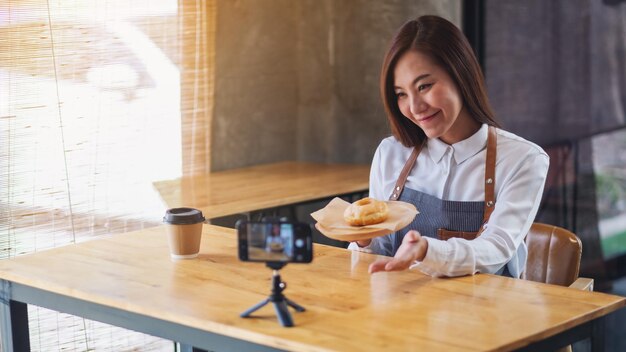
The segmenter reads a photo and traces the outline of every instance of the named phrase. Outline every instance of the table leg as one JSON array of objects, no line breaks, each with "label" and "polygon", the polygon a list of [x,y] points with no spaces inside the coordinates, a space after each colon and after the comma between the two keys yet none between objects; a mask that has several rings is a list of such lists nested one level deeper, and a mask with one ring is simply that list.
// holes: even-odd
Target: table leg
[{"label": "table leg", "polygon": [[605,317],[601,317],[596,319],[593,323],[591,334],[591,351],[605,351]]},{"label": "table leg", "polygon": [[297,213],[296,206],[294,205],[288,207],[288,209],[291,222],[292,221],[298,221],[297,218]]},{"label": "table leg", "polygon": [[0,318],[2,323],[0,332],[1,336],[1,343],[2,351],[8,352],[13,351],[30,351],[29,331],[28,322],[28,311],[27,304],[20,302],[11,300],[11,288],[9,282],[1,281],[0,306]]},{"label": "table leg", "polygon": [[179,346],[180,347],[179,350],[181,352],[208,352],[205,350],[199,349],[194,347],[190,345],[180,343]]}]

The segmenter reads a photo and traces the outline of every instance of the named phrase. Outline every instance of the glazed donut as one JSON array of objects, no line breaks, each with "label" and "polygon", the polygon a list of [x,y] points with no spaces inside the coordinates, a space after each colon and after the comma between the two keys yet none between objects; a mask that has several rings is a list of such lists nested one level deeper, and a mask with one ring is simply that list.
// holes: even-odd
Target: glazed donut
[{"label": "glazed donut", "polygon": [[344,212],[344,220],[352,226],[359,226],[370,225],[380,223],[387,219],[389,211],[386,203],[372,198],[366,197],[353,203],[346,208]]}]

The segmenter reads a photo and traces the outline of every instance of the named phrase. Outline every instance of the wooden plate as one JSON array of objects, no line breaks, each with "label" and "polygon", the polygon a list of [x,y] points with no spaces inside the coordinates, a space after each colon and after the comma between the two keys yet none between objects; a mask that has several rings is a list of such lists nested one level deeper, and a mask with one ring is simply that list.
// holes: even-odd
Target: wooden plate
[{"label": "wooden plate", "polygon": [[324,227],[319,223],[315,223],[315,228],[319,231],[325,236],[329,238],[341,241],[352,242],[357,241],[361,241],[373,238],[390,234],[394,232],[394,231],[387,229],[382,229],[368,228],[363,231],[353,232],[343,232],[336,230],[331,230]]},{"label": "wooden plate", "polygon": [[390,234],[394,232],[402,229],[410,224],[418,213],[414,205],[409,203],[398,201],[387,201],[389,212],[389,216],[387,220],[381,223],[367,226],[351,226],[347,224],[343,218],[343,212],[349,203],[345,202],[345,206],[341,203],[336,203],[332,206],[327,206],[327,211],[332,212],[325,214],[324,221],[319,221],[314,225],[323,235],[332,239],[351,242],[361,240],[365,240]]}]

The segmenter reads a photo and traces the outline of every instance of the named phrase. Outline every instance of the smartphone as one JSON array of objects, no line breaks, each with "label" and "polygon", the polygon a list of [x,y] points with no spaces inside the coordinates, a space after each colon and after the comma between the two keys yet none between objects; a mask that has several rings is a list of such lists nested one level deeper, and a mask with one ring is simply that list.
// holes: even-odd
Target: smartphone
[{"label": "smartphone", "polygon": [[243,261],[265,262],[300,263],[311,263],[313,255],[312,234],[310,225],[306,223],[274,220],[268,221],[255,221],[241,220],[236,223],[236,228],[238,236],[238,245],[239,259]]}]

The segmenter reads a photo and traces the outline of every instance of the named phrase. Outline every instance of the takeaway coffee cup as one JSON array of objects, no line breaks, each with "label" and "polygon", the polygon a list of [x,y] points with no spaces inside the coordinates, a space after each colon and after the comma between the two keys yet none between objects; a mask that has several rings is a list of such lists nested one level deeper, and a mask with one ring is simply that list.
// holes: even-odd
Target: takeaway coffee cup
[{"label": "takeaway coffee cup", "polygon": [[173,208],[167,210],[163,220],[167,225],[167,234],[171,257],[174,259],[189,259],[197,257],[200,247],[202,228],[203,223],[205,219],[201,211],[193,208],[184,208]]}]

